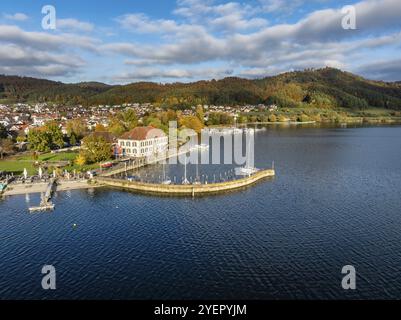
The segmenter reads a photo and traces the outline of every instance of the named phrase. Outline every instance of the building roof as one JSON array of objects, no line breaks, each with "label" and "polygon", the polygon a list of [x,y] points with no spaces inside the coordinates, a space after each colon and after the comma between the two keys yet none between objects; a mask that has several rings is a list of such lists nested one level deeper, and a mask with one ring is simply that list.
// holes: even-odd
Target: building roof
[{"label": "building roof", "polygon": [[154,128],[155,127],[149,126],[147,127],[137,127],[128,132],[124,133],[120,138],[120,139],[125,140],[134,140],[138,141],[156,138],[164,137],[166,135],[165,134],[162,130]]}]

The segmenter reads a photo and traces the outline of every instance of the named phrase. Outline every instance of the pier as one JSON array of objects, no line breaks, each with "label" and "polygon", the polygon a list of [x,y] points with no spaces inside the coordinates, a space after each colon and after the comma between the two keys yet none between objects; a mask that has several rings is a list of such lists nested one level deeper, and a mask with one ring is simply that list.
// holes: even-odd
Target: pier
[{"label": "pier", "polygon": [[54,189],[55,189],[56,185],[56,180],[57,179],[53,178],[49,181],[45,194],[41,197],[41,202],[39,206],[35,207],[30,207],[28,211],[33,212],[45,211],[54,210],[54,204],[50,201],[52,197]]},{"label": "pier", "polygon": [[275,169],[268,169],[266,170],[261,170],[249,176],[240,179],[217,183],[205,184],[196,184],[170,185],[150,183],[139,182],[101,176],[93,179],[93,183],[98,183],[106,186],[118,188],[140,193],[146,193],[158,195],[183,196],[190,196],[192,197],[204,195],[218,194],[247,187],[265,179],[275,177]]}]

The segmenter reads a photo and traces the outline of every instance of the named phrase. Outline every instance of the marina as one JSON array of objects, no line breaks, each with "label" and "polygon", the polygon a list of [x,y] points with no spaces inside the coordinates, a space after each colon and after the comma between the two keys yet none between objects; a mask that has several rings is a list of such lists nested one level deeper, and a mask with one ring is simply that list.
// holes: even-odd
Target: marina
[{"label": "marina", "polygon": [[194,197],[197,195],[204,195],[217,194],[239,189],[250,186],[267,178],[271,178],[275,176],[275,171],[271,169],[263,170],[256,172],[249,173],[247,177],[239,179],[224,182],[208,184],[196,184],[198,183],[191,184],[186,178],[181,185],[146,183],[106,177],[97,177],[93,181],[109,187],[113,187],[136,192],[153,194],[158,195],[189,196]]}]

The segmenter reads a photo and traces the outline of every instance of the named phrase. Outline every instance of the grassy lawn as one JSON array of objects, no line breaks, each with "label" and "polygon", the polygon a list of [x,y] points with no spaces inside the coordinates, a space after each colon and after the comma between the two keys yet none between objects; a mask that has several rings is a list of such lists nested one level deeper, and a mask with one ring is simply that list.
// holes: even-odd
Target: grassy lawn
[{"label": "grassy lawn", "polygon": [[[57,161],[72,161],[78,156],[78,152],[64,152],[62,153],[54,153],[56,154],[49,153],[43,154],[38,157],[38,161],[44,161],[48,162]],[[25,155],[23,156],[18,156],[17,155],[16,160],[23,161],[33,161],[31,155]]]},{"label": "grassy lawn", "polygon": [[[17,156],[13,157],[15,158],[0,161],[0,171],[4,171],[11,172],[17,175],[21,175],[25,167],[27,170],[29,175],[37,174],[38,169],[33,166],[35,162],[30,155]],[[77,157],[78,153],[74,152],[66,152],[64,153],[59,153],[55,154],[49,153],[43,154],[38,157],[38,161],[44,161],[51,165],[51,162],[64,161],[73,161]],[[87,165],[80,169],[77,165],[73,165],[65,168],[68,170],[90,170],[86,169]]]},{"label": "grassy lawn", "polygon": [[35,169],[32,162],[23,162],[12,160],[3,160],[5,161],[0,161],[0,171],[5,171],[14,173],[16,175],[21,175],[23,172],[24,168],[26,168],[28,172],[29,175],[33,175],[33,174],[37,173],[36,167]]}]

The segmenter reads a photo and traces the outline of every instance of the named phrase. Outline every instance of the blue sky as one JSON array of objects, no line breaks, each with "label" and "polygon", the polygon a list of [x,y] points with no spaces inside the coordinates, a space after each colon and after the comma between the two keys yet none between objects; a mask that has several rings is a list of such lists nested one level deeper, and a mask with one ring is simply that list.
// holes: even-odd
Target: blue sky
[{"label": "blue sky", "polygon": [[[95,81],[110,83],[126,83],[140,81],[173,82],[184,82],[233,76],[259,78],[293,70],[330,66],[357,73],[369,78],[389,81],[401,80],[401,0],[334,1],[328,0],[255,0],[242,1],[204,0],[158,0],[70,1],[2,0],[0,6],[0,73],[31,76],[52,79],[66,82]],[[41,25],[43,5],[54,5],[56,12],[57,30],[44,30]],[[354,5],[357,30],[346,30],[342,28],[342,21],[345,15],[341,9],[347,5]]]}]

